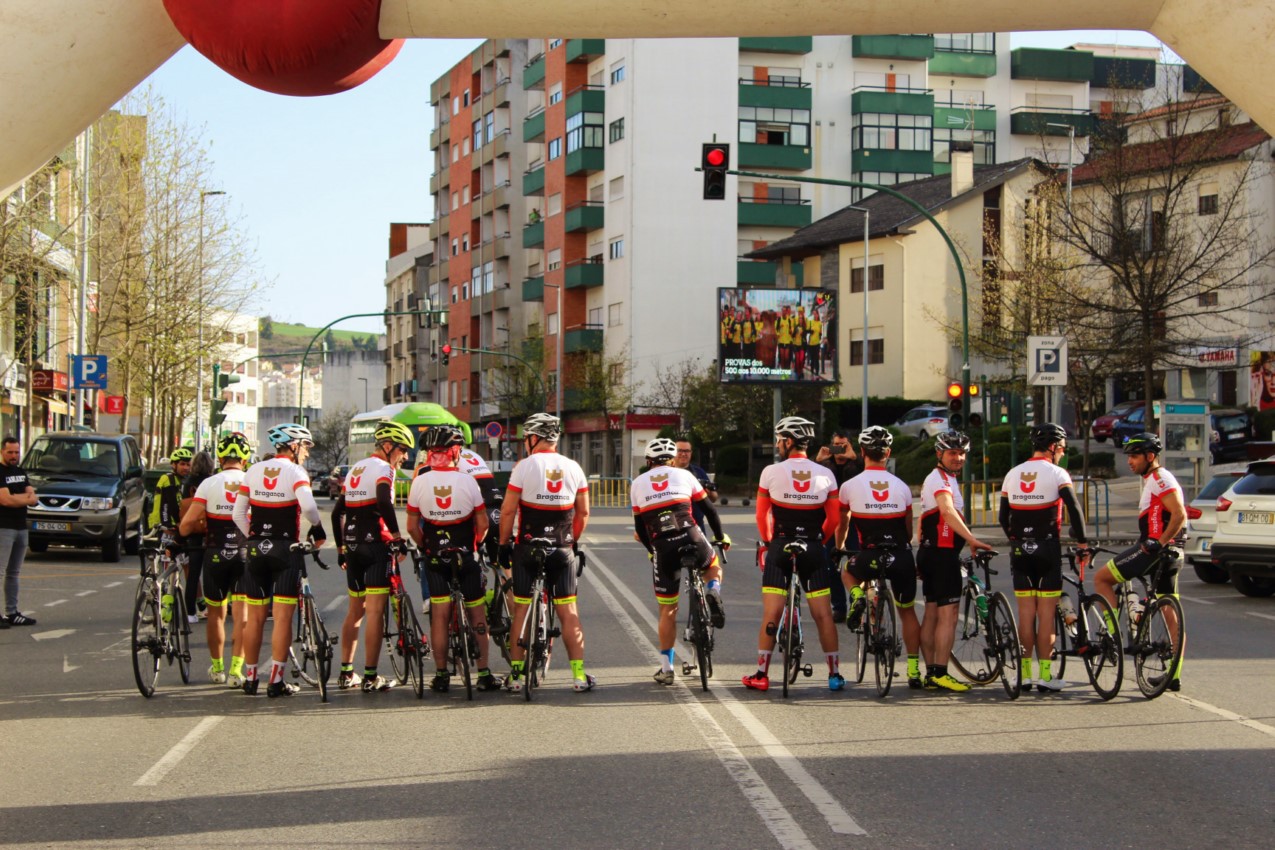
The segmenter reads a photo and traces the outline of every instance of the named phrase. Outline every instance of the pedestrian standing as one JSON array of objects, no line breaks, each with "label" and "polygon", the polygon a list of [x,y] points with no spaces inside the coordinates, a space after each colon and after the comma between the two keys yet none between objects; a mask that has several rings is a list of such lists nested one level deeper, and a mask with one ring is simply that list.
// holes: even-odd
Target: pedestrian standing
[{"label": "pedestrian standing", "polygon": [[[847,481],[863,471],[864,465],[854,449],[849,431],[839,429],[834,432],[830,445],[821,447],[815,458],[815,462],[827,468],[832,474],[838,489]],[[846,592],[840,580],[836,580],[829,586],[834,619],[839,622],[843,621],[848,613]],[[859,550],[857,530],[853,526],[853,517],[845,542],[845,549],[851,553]],[[838,563],[833,554],[835,540],[828,548],[829,564],[834,566]]]},{"label": "pedestrian standing", "polygon": [[36,504],[36,494],[26,472],[19,465],[21,451],[19,442],[15,437],[7,436],[0,445],[0,460],[3,464],[3,485],[0,489],[0,562],[5,565],[4,591],[6,616],[0,619],[0,627],[35,625],[37,620],[20,612],[18,605],[19,577],[28,546],[27,508]]},{"label": "pedestrian standing", "polygon": [[[685,469],[691,473],[699,482],[707,494],[707,501],[717,503],[719,497],[716,485],[710,478],[706,470],[692,462],[693,450],[689,437],[683,436],[676,439],[676,455],[672,463],[674,467]],[[693,516],[695,523],[707,536],[710,532],[707,527],[704,510],[702,502],[697,500],[691,503]]]}]

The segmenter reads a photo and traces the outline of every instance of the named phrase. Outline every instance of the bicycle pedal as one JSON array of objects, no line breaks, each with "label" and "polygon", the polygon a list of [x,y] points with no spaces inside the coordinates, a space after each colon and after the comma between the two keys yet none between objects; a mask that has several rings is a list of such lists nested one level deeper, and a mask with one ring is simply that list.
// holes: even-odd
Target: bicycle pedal
[{"label": "bicycle pedal", "polygon": [[692,665],[688,663],[682,663],[682,671],[683,675],[690,675],[692,671],[696,669],[695,665]]},{"label": "bicycle pedal", "polygon": [[805,665],[802,671],[806,677],[811,677],[813,674],[813,669],[812,665]]}]

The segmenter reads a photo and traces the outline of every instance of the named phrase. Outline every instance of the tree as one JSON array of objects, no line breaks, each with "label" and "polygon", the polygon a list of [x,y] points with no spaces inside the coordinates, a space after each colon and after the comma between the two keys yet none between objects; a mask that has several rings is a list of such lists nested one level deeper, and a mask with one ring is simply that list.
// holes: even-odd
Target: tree
[{"label": "tree", "polygon": [[320,418],[310,425],[315,444],[312,453],[316,465],[323,468],[330,469],[349,462],[348,453],[350,420],[358,411],[353,405],[341,405],[331,410],[325,410]]},{"label": "tree", "polygon": [[677,414],[681,419],[681,425],[683,429],[687,426],[686,412],[691,386],[695,379],[704,372],[704,365],[699,358],[687,357],[666,368],[658,359],[654,365],[655,376],[651,384],[635,399],[638,406]]},{"label": "tree", "polygon": [[272,318],[269,314],[260,319],[259,335],[261,339],[269,340],[274,338],[274,327]]},{"label": "tree", "polygon": [[[571,358],[574,362],[568,365],[565,387],[578,391],[580,408],[599,413],[607,424],[603,458],[614,457],[615,429],[624,425],[613,425],[613,418],[618,418],[627,412],[641,385],[630,383],[627,349],[609,355],[602,352],[590,353],[578,358]],[[622,474],[623,470],[612,469],[611,474]]]},{"label": "tree", "polygon": [[546,407],[545,389],[541,378],[544,368],[544,345],[543,336],[524,339],[520,353],[521,361],[511,357],[495,358],[500,365],[488,371],[489,391],[485,396],[495,401],[504,416],[510,419],[521,420],[536,412],[544,411]]}]

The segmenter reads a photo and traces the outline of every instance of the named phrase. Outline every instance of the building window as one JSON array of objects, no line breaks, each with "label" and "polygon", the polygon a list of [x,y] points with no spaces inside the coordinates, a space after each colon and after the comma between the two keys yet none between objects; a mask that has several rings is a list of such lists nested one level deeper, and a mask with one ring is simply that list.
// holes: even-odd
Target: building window
[{"label": "building window", "polygon": [[457,115],[459,111],[459,99],[453,96],[451,104],[452,108],[451,113],[453,115]]},{"label": "building window", "polygon": [[552,106],[562,101],[563,95],[561,84],[557,84],[550,89],[548,97],[548,105]]},{"label": "building window", "polygon": [[933,117],[929,115],[911,115],[863,113],[852,117],[852,145],[857,149],[899,150],[910,151],[932,151],[932,127]]},{"label": "building window", "polygon": [[622,61],[612,65],[610,72],[610,81],[613,86],[625,80],[625,67],[623,61]]},{"label": "building window", "polygon": [[609,257],[612,261],[624,257],[624,242],[623,238],[618,238],[610,241],[609,246]]},{"label": "building window", "polygon": [[595,308],[589,308],[587,315],[587,324],[593,327],[602,327],[602,307],[597,307]]},{"label": "building window", "polygon": [[609,200],[613,201],[622,199],[624,195],[624,176],[614,177],[610,182],[608,192]]},{"label": "building window", "polygon": [[[879,291],[884,289],[884,268],[883,264],[869,266],[869,291]],[[851,280],[850,293],[863,293],[863,267],[851,268]]]},{"label": "building window", "polygon": [[549,251],[546,258],[546,267],[548,271],[554,271],[561,267],[561,249],[554,248]]},{"label": "building window", "polygon": [[463,106],[470,106],[470,90],[466,88],[463,92]]},{"label": "building window", "polygon": [[614,327],[622,324],[622,303],[613,303],[608,306],[608,326]]},{"label": "building window", "polygon": [[458,240],[454,237],[451,241],[451,255],[454,256],[458,255],[459,245]]},{"label": "building window", "polygon": [[467,185],[462,187],[462,198],[461,200],[462,204],[469,204],[471,201],[471,192],[470,187]]},{"label": "building window", "polygon": [[614,143],[624,138],[624,118],[619,118],[609,124],[609,142]]},{"label": "building window", "polygon": [[609,382],[614,386],[623,386],[625,375],[625,365],[622,363],[611,363],[608,368],[609,374]]},{"label": "building window", "polygon": [[603,131],[604,117],[602,113],[582,112],[574,115],[567,119],[566,126],[567,153],[569,153],[585,148],[603,148]]},{"label": "building window", "polygon": [[1198,214],[1202,216],[1209,215],[1215,215],[1218,211],[1218,185],[1214,182],[1202,183],[1199,189],[1198,200]]},{"label": "building window", "polygon": [[557,312],[546,315],[546,333],[549,335],[555,335],[558,333],[559,321],[558,313]]},{"label": "building window", "polygon": [[1219,302],[1217,291],[1199,293],[1197,299],[1198,305],[1206,307],[1216,307]]},{"label": "building window", "polygon": [[739,107],[739,138],[741,143],[752,143],[774,145],[787,145],[804,147],[809,145],[810,118],[810,110],[760,107]]},{"label": "building window", "polygon": [[495,136],[494,125],[494,112],[488,112],[484,117],[484,138],[485,144],[489,144],[493,142]]},{"label": "building window", "polygon": [[470,284],[467,282],[461,285],[461,300],[468,300],[470,296],[469,297],[470,288]]},{"label": "building window", "polygon": [[[884,363],[884,339],[868,339],[868,345],[869,365]],[[863,339],[851,340],[850,342],[850,366],[863,366]]]},{"label": "building window", "polygon": [[933,128],[933,156],[935,162],[950,163],[950,146],[953,141],[971,142],[973,146],[973,160],[976,165],[989,165],[995,163],[995,152],[996,132],[991,130],[962,130],[946,128]]},{"label": "building window", "polygon": [[935,50],[945,52],[985,53],[995,53],[996,49],[995,33],[937,33],[933,34]]},{"label": "building window", "polygon": [[470,250],[470,244],[469,233],[464,233],[461,238],[461,250],[467,252]]},{"label": "building window", "polygon": [[472,124],[472,149],[477,150],[483,146],[482,129],[482,119],[475,119]]},{"label": "building window", "polygon": [[547,147],[548,152],[547,157],[548,160],[553,160],[560,157],[562,154],[562,138],[558,138],[549,141]]},{"label": "building window", "polygon": [[458,287],[452,285],[451,290],[451,302],[454,304],[458,302]]}]

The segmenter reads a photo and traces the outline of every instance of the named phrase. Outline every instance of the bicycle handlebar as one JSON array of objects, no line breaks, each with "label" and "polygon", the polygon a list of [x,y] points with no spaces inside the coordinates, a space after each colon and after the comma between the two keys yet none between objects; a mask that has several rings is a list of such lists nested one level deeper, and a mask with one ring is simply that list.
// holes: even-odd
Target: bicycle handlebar
[{"label": "bicycle handlebar", "polygon": [[289,547],[290,551],[301,553],[303,555],[310,555],[318,566],[322,569],[326,570],[330,567],[322,561],[319,555],[319,551],[320,547],[311,541],[295,542]]}]

